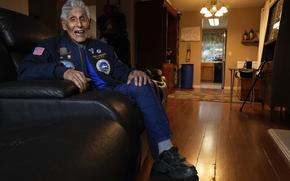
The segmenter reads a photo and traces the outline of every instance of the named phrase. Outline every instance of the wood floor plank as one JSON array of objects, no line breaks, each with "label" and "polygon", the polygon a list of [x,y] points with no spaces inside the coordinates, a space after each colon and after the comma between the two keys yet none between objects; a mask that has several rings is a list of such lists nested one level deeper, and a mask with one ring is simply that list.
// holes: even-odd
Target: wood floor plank
[{"label": "wood floor plank", "polygon": [[[196,165],[199,173],[200,181],[269,181],[285,181],[290,179],[290,167],[277,147],[271,139],[266,130],[270,128],[290,129],[290,120],[284,120],[276,113],[272,113],[268,110],[263,110],[259,104],[246,104],[242,113],[239,110],[241,104],[233,104],[232,107],[228,103],[206,102],[169,98],[166,105],[166,109],[170,120],[170,124],[173,133],[172,140],[178,147],[181,153],[186,157],[188,161]],[[153,181],[157,179],[149,176],[153,161],[149,155],[143,167],[137,178],[137,181]]]},{"label": "wood floor plank", "polygon": [[[205,125],[204,136],[203,134],[202,145],[198,156],[198,160],[196,165],[197,169],[199,172],[200,176],[200,180],[215,180],[216,174],[216,154],[217,148],[218,128],[221,117],[219,108],[223,106],[220,106],[217,102],[216,104],[212,104],[207,102],[203,102],[202,104],[201,102],[201,110],[203,111],[200,111],[199,116],[203,118],[201,123]],[[211,108],[216,108],[211,110],[210,106],[214,106]]]}]

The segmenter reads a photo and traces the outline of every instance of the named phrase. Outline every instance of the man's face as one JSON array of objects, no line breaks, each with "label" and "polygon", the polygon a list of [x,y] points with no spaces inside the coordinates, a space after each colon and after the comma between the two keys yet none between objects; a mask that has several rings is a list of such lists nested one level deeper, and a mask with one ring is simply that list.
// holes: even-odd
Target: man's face
[{"label": "man's face", "polygon": [[89,35],[88,32],[90,28],[90,20],[87,16],[84,9],[80,8],[76,7],[78,8],[73,8],[69,13],[68,18],[66,21],[62,21],[62,26],[65,31],[67,31],[68,35],[72,38],[71,39],[78,43],[82,43],[83,42],[87,39]]}]

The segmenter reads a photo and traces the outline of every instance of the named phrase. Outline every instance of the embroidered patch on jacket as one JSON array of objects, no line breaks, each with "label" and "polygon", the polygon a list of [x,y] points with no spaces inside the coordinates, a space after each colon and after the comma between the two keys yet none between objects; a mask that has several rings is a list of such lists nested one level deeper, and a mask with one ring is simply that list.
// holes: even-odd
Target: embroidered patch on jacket
[{"label": "embroidered patch on jacket", "polygon": [[60,55],[62,56],[70,54],[70,50],[68,48],[64,47],[60,47],[59,52]]},{"label": "embroidered patch on jacket", "polygon": [[61,61],[60,61],[63,65],[64,66],[67,68],[71,69],[75,69],[75,64],[74,66],[73,62],[67,60],[63,60]]},{"label": "embroidered patch on jacket", "polygon": [[33,50],[33,55],[41,56],[43,53],[45,49],[46,48],[40,47],[35,47],[34,52]]},{"label": "embroidered patch on jacket", "polygon": [[106,53],[101,53],[103,54],[95,55],[97,54],[93,55],[93,58],[97,60],[104,59],[106,57]]},{"label": "embroidered patch on jacket", "polygon": [[96,52],[97,53],[99,54],[103,51],[101,49],[97,49]]},{"label": "embroidered patch on jacket", "polygon": [[99,59],[101,60],[97,61],[96,66],[97,70],[106,74],[109,74],[110,72],[110,65],[108,61],[104,59]]},{"label": "embroidered patch on jacket", "polygon": [[63,61],[63,60],[66,61],[70,61],[72,58],[71,52],[68,48],[64,47],[61,47],[58,52],[60,56],[60,60]]},{"label": "embroidered patch on jacket", "polygon": [[89,48],[88,51],[91,52],[92,56],[94,53],[94,49],[93,48]]}]

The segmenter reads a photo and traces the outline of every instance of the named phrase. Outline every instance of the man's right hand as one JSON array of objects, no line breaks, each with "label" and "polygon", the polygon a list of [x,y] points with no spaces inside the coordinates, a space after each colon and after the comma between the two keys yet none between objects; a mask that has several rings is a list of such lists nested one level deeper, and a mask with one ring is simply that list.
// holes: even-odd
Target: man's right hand
[{"label": "man's right hand", "polygon": [[69,80],[74,82],[74,83],[80,90],[80,92],[84,92],[82,91],[86,90],[87,86],[88,86],[88,82],[91,80],[85,76],[83,72],[72,69],[69,69],[65,71],[63,77],[65,80]]}]

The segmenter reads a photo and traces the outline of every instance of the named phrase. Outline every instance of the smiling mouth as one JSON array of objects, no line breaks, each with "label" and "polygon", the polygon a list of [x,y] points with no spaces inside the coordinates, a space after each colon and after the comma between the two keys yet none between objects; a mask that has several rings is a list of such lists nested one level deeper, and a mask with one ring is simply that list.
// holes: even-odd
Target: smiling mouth
[{"label": "smiling mouth", "polygon": [[73,32],[78,36],[82,36],[86,33],[85,32],[84,30],[77,30]]}]

